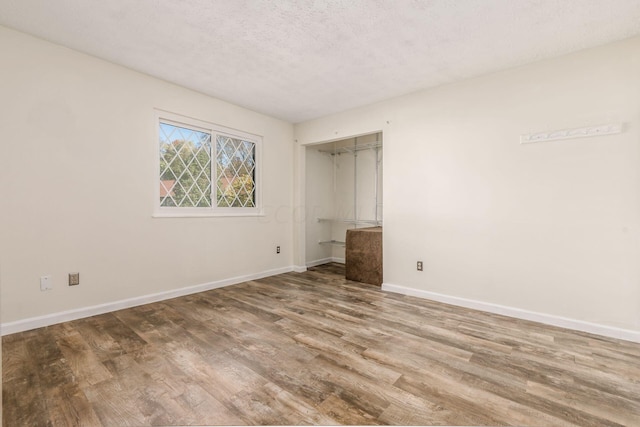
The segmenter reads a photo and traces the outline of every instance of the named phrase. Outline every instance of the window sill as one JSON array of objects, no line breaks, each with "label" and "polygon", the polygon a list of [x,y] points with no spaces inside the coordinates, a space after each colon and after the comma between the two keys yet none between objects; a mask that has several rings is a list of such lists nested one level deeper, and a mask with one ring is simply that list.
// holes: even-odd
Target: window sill
[{"label": "window sill", "polygon": [[152,214],[152,218],[204,218],[227,217],[264,217],[267,215],[262,212],[248,213],[246,212],[242,213],[209,212],[205,213],[156,213]]}]

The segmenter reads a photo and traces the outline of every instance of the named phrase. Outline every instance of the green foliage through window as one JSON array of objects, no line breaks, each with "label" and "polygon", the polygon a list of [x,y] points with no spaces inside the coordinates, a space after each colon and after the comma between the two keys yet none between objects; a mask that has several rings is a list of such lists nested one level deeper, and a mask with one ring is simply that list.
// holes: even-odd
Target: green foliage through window
[{"label": "green foliage through window", "polygon": [[215,189],[215,207],[250,208],[256,207],[256,146],[254,142],[214,133],[215,146],[212,142],[212,133],[180,126],[160,121],[159,128],[160,183],[160,207],[177,207],[208,208],[212,207],[212,188]]},{"label": "green foliage through window", "polygon": [[222,207],[255,207],[255,144],[251,142],[219,135],[216,139],[217,197],[217,206]]}]

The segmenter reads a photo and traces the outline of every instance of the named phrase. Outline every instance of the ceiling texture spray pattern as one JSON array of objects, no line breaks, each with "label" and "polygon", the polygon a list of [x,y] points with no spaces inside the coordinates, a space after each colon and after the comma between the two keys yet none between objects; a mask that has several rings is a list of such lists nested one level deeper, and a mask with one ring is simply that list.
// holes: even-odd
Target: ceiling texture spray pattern
[{"label": "ceiling texture spray pattern", "polygon": [[0,0],[0,24],[242,106],[295,123],[451,82],[556,56],[640,34],[640,0],[233,0]]}]

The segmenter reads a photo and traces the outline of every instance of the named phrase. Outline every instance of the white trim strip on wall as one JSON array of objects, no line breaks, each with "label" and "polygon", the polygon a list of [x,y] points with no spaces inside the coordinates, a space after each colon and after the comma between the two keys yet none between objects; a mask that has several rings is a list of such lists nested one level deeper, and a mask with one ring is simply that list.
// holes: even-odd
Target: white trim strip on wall
[{"label": "white trim strip on wall", "polygon": [[545,324],[599,335],[634,342],[640,343],[640,331],[635,331],[568,318],[490,303],[442,294],[386,283],[382,283],[382,290],[431,300],[444,303],[483,311],[541,323]]},{"label": "white trim strip on wall", "polygon": [[263,272],[181,288],[173,290],[126,299],[103,304],[39,316],[1,324],[0,331],[2,336],[47,326],[115,311],[192,294],[259,279],[279,274],[295,271],[295,267],[290,267],[268,270]]},{"label": "white trim strip on wall", "polygon": [[[133,298],[41,316],[0,324],[0,331],[2,336],[110,312],[174,298],[263,278],[292,271],[299,272],[307,271],[305,266],[291,266],[282,268],[269,270],[263,272],[221,280]],[[640,343],[640,332],[636,331],[598,324],[542,313],[474,300],[405,287],[388,283],[382,283],[382,290],[488,312],[541,323],[564,328]],[[308,268],[330,262],[345,262],[337,258],[327,258],[306,263]]]},{"label": "white trim strip on wall", "polygon": [[318,259],[320,260],[311,261],[306,263],[306,267],[313,267],[324,264],[334,262],[338,263],[345,264],[345,258],[329,257],[328,258]]},{"label": "white trim strip on wall", "polygon": [[314,261],[306,262],[306,266],[307,268],[312,267],[332,262],[332,258],[330,257],[326,258],[320,259]]}]

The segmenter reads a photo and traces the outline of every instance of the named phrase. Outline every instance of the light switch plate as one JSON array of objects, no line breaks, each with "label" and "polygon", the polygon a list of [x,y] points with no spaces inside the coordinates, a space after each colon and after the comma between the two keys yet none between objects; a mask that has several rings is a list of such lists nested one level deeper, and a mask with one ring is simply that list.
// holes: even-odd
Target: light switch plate
[{"label": "light switch plate", "polygon": [[41,291],[45,291],[54,289],[53,288],[53,283],[52,276],[41,276],[40,279],[40,287]]}]

